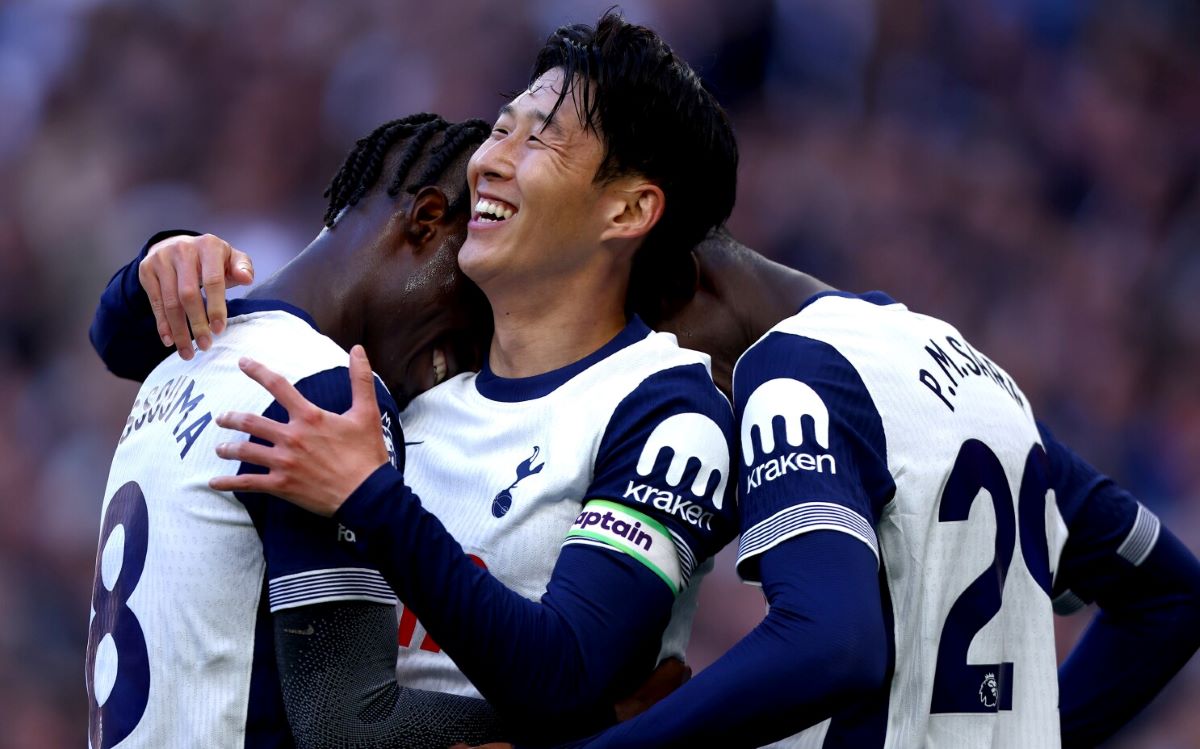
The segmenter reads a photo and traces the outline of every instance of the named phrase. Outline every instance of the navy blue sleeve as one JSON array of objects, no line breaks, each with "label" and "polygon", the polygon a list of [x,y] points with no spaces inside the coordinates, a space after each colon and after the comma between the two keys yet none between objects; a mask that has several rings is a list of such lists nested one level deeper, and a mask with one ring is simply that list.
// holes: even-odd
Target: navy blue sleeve
[{"label": "navy blue sleeve", "polygon": [[1200,562],[1168,529],[1163,529],[1153,550],[1121,586],[1103,592],[1099,601],[1101,609],[1059,671],[1061,727],[1064,747],[1092,747],[1105,740],[1143,709],[1200,648]]},{"label": "navy blue sleeve", "polygon": [[[252,513],[262,539],[268,585],[269,607],[272,613],[302,606],[339,601],[362,601],[392,605],[396,602],[394,594],[372,563],[356,549],[354,534],[330,519],[312,514],[290,503],[254,494],[238,493],[238,497]],[[338,367],[309,376],[295,383],[297,390],[306,398],[322,409],[342,414],[350,408],[352,401],[348,368]],[[377,378],[376,391],[381,413],[381,427],[394,465],[402,465],[402,455],[396,454],[395,444],[403,448],[403,440],[398,434],[399,422],[394,401]],[[273,402],[262,415],[284,423],[288,422],[288,413],[278,402]],[[238,473],[263,473],[262,467],[243,463]]]},{"label": "navy blue sleeve", "polygon": [[645,379],[622,400],[609,419],[597,453],[593,477],[584,495],[584,509],[567,536],[566,547],[579,544],[610,547],[641,560],[677,594],[687,587],[694,569],[722,548],[736,533],[735,481],[731,476],[732,408],[715,386],[706,368],[698,363],[665,369]]},{"label": "navy blue sleeve", "polygon": [[485,570],[475,565],[436,517],[424,510],[399,473],[384,465],[366,480],[337,511],[335,518],[356,534],[360,545],[376,563],[394,590],[486,699],[528,740],[543,741],[587,734],[613,722],[613,702],[631,691],[653,667],[674,598],[670,590],[655,573],[634,557],[587,545],[564,546],[541,602],[530,601],[508,589]]},{"label": "navy blue sleeve", "polygon": [[1093,601],[1101,608],[1084,635],[1059,670],[1060,712],[1064,747],[1093,746],[1112,735],[1147,704],[1200,647],[1200,561],[1136,499],[1057,441],[1045,426],[1039,426],[1050,462],[1051,485],[1069,533],[1052,586],[1057,612],[1070,613]]},{"label": "navy blue sleeve", "polygon": [[787,737],[886,689],[889,654],[876,560],[871,551],[845,533],[815,532],[793,537],[765,551],[760,558],[763,586],[771,607],[765,619],[724,656],[644,713],[579,744],[590,749],[720,746],[756,746]]},{"label": "navy blue sleeve", "polygon": [[738,362],[734,377],[734,390],[742,464],[739,493],[742,530],[737,569],[746,580],[758,580],[758,555],[787,539],[816,530],[834,530],[855,537],[879,557],[875,524],[896,490],[888,467],[886,441],[879,411],[855,367],[830,344],[801,336],[775,332],[755,344]]},{"label": "navy blue sleeve", "polygon": [[164,347],[159,336],[148,296],[140,284],[137,269],[151,246],[169,237],[178,235],[199,236],[196,232],[181,230],[170,230],[155,234],[146,243],[136,258],[116,272],[103,293],[89,330],[89,338],[94,348],[110,372],[120,377],[140,382],[171,353],[172,349]]},{"label": "navy blue sleeve", "polygon": [[1039,432],[1047,453],[1050,483],[1060,512],[1068,530],[1068,536],[1055,572],[1051,593],[1057,614],[1069,614],[1089,603],[1099,601],[1105,592],[1125,588],[1134,572],[1150,554],[1161,534],[1161,524],[1156,516],[1110,478],[1102,474],[1057,440],[1045,425],[1039,424]]},{"label": "navy blue sleeve", "polygon": [[[264,686],[274,686],[274,695],[259,696],[262,701],[282,698],[296,747],[320,747],[350,743],[363,747],[403,747],[434,749],[459,741],[479,743],[505,736],[490,707],[481,700],[408,689],[397,684],[395,668],[397,653],[395,596],[376,568],[356,549],[353,533],[332,520],[307,513],[288,503],[260,495],[238,494],[251,512],[262,538],[267,567],[269,609],[272,614],[275,673],[258,677]],[[353,404],[348,369],[340,366],[300,380],[294,385],[304,397],[323,409],[343,413]],[[376,393],[381,413],[381,427],[393,467],[403,465],[403,444],[395,403],[377,378]],[[289,415],[276,401],[264,411],[264,416],[286,423]],[[244,463],[240,472],[262,472],[260,467]]]}]

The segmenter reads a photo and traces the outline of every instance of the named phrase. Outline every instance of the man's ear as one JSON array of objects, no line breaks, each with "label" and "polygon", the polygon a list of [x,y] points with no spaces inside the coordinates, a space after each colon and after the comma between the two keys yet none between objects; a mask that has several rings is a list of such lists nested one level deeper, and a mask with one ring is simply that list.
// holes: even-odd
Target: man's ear
[{"label": "man's ear", "polygon": [[405,234],[411,246],[419,251],[437,235],[439,227],[449,210],[449,199],[439,187],[430,185],[422,188],[414,195],[405,217]]},{"label": "man's ear", "polygon": [[619,180],[609,187],[613,198],[612,209],[608,216],[608,223],[601,237],[603,240],[614,239],[639,239],[648,234],[661,218],[665,205],[665,197],[662,189],[657,185],[640,178],[628,181]]}]

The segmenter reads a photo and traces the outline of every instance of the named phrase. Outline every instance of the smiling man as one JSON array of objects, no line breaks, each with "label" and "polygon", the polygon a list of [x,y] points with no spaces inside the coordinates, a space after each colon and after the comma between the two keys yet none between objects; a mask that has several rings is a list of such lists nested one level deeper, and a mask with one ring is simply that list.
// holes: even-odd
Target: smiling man
[{"label": "smiling man", "polygon": [[[92,339],[115,372],[144,380],[114,457],[103,507],[87,653],[90,746],[325,747],[349,737],[357,747],[443,747],[455,739],[496,737],[499,729],[493,710],[480,700],[398,689],[394,671],[397,619],[394,596],[373,566],[356,552],[346,530],[260,494],[217,492],[204,485],[214,470],[256,471],[255,467],[216,460],[211,449],[224,438],[212,417],[230,407],[282,415],[281,407],[258,387],[247,387],[235,364],[243,354],[269,355],[301,392],[330,409],[349,406],[345,346],[368,341],[379,354],[380,372],[400,395],[432,386],[434,351],[459,350],[467,366],[479,324],[454,261],[469,203],[463,182],[468,155],[489,129],[478,119],[452,125],[432,114],[387,123],[360,141],[333,183],[324,231],[295,259],[244,299],[232,301],[213,326],[222,334],[201,358],[159,360],[137,342],[157,336],[135,263],[116,274],[105,295]],[[215,238],[179,236],[152,243],[159,249],[142,268],[163,270],[163,247],[229,254],[221,269],[236,280],[249,281],[249,260]],[[375,434],[402,451],[396,406],[386,389],[370,384],[383,412]],[[392,448],[385,460],[403,460]]]},{"label": "smiling man", "polygon": [[[457,376],[412,402],[403,415],[409,450],[404,474],[380,468],[377,433],[364,456],[339,438],[321,449],[304,483],[339,502],[354,493],[343,523],[382,565],[402,600],[400,683],[468,696],[480,694],[534,737],[577,735],[613,721],[613,699],[642,681],[662,655],[682,654],[691,624],[699,566],[734,535],[730,455],[733,411],[712,383],[706,356],[680,349],[671,335],[653,333],[635,311],[656,318],[692,291],[695,273],[689,248],[728,217],[735,194],[736,146],[725,114],[692,71],[652,32],[607,14],[596,27],[564,27],[551,36],[539,54],[527,90],[508,104],[467,168],[473,214],[459,259],[463,271],[482,288],[493,311],[494,334],[481,373]],[[217,490],[286,492],[280,474],[243,474],[212,483]],[[262,445],[234,441],[221,447],[221,455],[272,466]],[[293,427],[301,404],[289,390]]]},{"label": "smiling man", "polygon": [[[458,263],[492,305],[494,333],[481,373],[460,375],[414,400],[402,417],[409,450],[404,475],[378,461],[378,436],[361,450],[340,435],[321,442],[323,420],[292,416],[291,426],[314,431],[302,476],[282,472],[221,478],[213,487],[345,501],[340,520],[383,567],[403,603],[399,679],[405,685],[487,698],[502,714],[536,735],[571,735],[612,721],[611,699],[645,678],[661,654],[682,654],[694,609],[694,572],[734,535],[731,469],[732,408],[712,383],[706,356],[678,348],[673,336],[653,332],[630,309],[657,314],[675,301],[666,290],[694,284],[690,247],[729,215],[735,193],[736,148],[727,118],[696,76],[654,33],[609,14],[595,27],[565,26],[550,37],[538,56],[527,90],[503,107],[489,137],[471,157],[467,174],[474,210]],[[272,456],[292,439],[260,434],[277,448],[230,441],[219,454],[275,468]],[[221,425],[250,429],[238,416],[224,416]],[[289,391],[293,410],[308,407]]]}]

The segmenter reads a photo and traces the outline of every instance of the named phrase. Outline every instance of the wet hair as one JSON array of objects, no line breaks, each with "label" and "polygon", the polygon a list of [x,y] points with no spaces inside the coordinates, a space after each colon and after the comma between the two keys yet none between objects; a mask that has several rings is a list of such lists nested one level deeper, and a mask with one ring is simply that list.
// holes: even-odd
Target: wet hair
[{"label": "wet hair", "polygon": [[[466,206],[469,196],[464,172],[447,173],[447,169],[453,164],[465,164],[464,158],[474,151],[490,132],[491,126],[483,120],[473,119],[451,124],[436,114],[420,113],[385,123],[363,138],[359,139],[324,193],[329,201],[324,217],[325,226],[332,228],[340,214],[346,209],[355,205],[378,183],[389,155],[396,148],[403,147],[395,173],[386,192],[393,199],[403,192],[414,194],[427,185],[436,185],[444,191],[449,202],[449,216]],[[420,171],[413,169],[419,164]]]},{"label": "wet hair", "polygon": [[555,67],[563,70],[565,84],[550,116],[554,115],[574,89],[576,109],[584,128],[598,135],[604,147],[604,158],[594,178],[600,184],[628,174],[638,174],[661,187],[665,196],[664,212],[635,255],[626,310],[642,315],[652,325],[689,300],[694,292],[695,271],[690,249],[729,217],[736,197],[737,144],[725,112],[694,71],[652,30],[629,23],[611,10],[593,27],[581,24],[561,27],[549,37],[539,52],[530,77],[530,84]]}]

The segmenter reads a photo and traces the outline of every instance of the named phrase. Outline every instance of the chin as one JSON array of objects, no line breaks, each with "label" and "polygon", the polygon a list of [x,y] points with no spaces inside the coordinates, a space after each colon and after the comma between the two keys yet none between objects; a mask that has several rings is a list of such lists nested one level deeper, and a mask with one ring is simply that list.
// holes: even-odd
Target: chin
[{"label": "chin", "polygon": [[477,243],[473,243],[468,239],[459,252],[458,259],[459,268],[465,276],[477,285],[482,287],[482,283],[490,276],[489,267],[495,264],[488,261],[494,259],[496,252],[482,247]]}]

